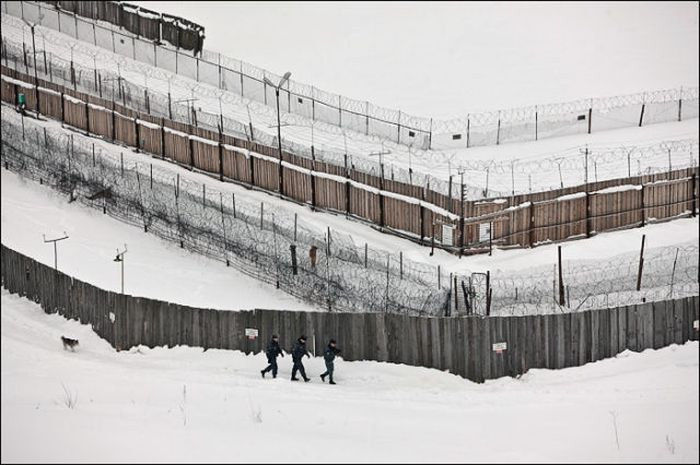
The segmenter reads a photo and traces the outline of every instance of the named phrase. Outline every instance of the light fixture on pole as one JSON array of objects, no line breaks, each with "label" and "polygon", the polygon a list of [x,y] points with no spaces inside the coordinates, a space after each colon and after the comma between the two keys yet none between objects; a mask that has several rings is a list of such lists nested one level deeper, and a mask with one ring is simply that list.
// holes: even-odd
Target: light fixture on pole
[{"label": "light fixture on pole", "polygon": [[117,254],[113,261],[116,262],[120,262],[121,264],[121,293],[124,294],[124,256],[127,251],[127,247],[124,243],[125,248],[121,253],[117,248]]},{"label": "light fixture on pole", "polygon": [[37,119],[40,112],[40,102],[38,90],[37,62],[36,59],[35,33],[35,26],[40,23],[43,17],[43,13],[37,22],[29,23],[27,20],[23,19],[24,23],[30,28],[32,35],[33,56],[34,66],[35,90],[35,107],[37,115]]},{"label": "light fixture on pole", "polygon": [[64,236],[62,237],[57,238],[53,239],[46,239],[45,234],[43,235],[44,243],[53,243],[54,249],[54,267],[57,271],[57,247],[56,243],[59,241],[69,238],[69,237],[64,230]]},{"label": "light fixture on pole", "polygon": [[278,85],[276,85],[266,77],[264,79],[265,83],[275,89],[276,100],[277,116],[278,139],[279,161],[279,169],[278,173],[279,183],[279,195],[282,196],[283,190],[283,181],[282,158],[281,126],[280,119],[280,110],[279,97],[280,89],[288,80],[292,73],[288,71],[283,76]]}]

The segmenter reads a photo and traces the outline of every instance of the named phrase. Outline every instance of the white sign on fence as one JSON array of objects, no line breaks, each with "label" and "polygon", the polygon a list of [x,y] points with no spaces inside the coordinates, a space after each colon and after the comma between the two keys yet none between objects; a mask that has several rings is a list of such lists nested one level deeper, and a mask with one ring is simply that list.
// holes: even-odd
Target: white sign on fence
[{"label": "white sign on fence", "polygon": [[493,351],[500,353],[501,352],[507,349],[507,342],[499,342],[501,343],[496,343],[492,344]]},{"label": "white sign on fence", "polygon": [[450,225],[444,225],[443,223],[442,228],[442,244],[450,246],[454,245],[454,226]]},{"label": "white sign on fence", "polygon": [[245,328],[245,335],[250,339],[255,339],[258,335],[258,329],[254,328]]},{"label": "white sign on fence", "polygon": [[490,237],[491,231],[491,223],[480,223],[479,226],[479,241],[482,242],[488,242]]},{"label": "white sign on fence", "polygon": [[698,330],[700,326],[699,324],[699,320],[694,320],[693,324],[693,328],[696,330]]}]

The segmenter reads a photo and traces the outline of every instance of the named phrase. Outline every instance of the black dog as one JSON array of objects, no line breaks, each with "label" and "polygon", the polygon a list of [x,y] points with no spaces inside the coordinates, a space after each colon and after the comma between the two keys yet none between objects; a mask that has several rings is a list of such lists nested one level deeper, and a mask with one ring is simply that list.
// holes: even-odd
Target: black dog
[{"label": "black dog", "polygon": [[79,345],[79,341],[77,339],[73,339],[62,336],[61,335],[61,339],[63,344],[64,350],[68,350],[66,349],[69,348],[74,352],[75,352],[75,347]]}]

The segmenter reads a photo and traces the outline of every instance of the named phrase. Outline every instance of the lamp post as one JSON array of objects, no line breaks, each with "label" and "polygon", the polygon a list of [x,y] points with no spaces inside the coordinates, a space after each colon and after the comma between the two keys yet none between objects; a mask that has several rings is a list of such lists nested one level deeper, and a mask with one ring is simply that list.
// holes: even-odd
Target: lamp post
[{"label": "lamp post", "polygon": [[64,230],[64,236],[62,237],[47,240],[45,236],[46,235],[42,235],[44,240],[44,243],[53,243],[54,249],[54,269],[58,270],[57,269],[57,242],[65,239],[70,238],[69,237]]},{"label": "lamp post", "polygon": [[269,85],[275,89],[276,100],[277,116],[278,139],[279,161],[279,169],[278,173],[279,183],[279,194],[281,198],[283,191],[283,181],[282,158],[281,126],[280,119],[280,110],[279,99],[280,89],[282,85],[286,83],[291,75],[289,71],[284,74],[278,85],[276,85],[270,81],[266,76],[264,79],[265,83]]},{"label": "lamp post", "polygon": [[124,256],[127,251],[127,247],[125,243],[125,247],[124,249],[121,253],[117,248],[117,254],[114,260],[112,261],[116,262],[120,262],[121,264],[121,293],[124,294]]},{"label": "lamp post", "polygon": [[[37,63],[36,58],[35,35],[35,27],[38,23],[30,23],[23,19],[24,23],[30,28],[32,35],[33,56],[34,66],[35,88],[35,95],[36,105],[35,109],[37,114],[37,118],[39,117],[40,109],[40,102],[38,88]],[[43,17],[43,15],[39,17],[39,22],[40,22]]]}]

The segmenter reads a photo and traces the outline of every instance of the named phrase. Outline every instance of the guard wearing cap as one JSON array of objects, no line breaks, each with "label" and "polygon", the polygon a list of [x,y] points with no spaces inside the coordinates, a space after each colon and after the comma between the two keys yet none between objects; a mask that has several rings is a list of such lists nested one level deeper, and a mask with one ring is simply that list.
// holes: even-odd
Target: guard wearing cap
[{"label": "guard wearing cap", "polygon": [[266,354],[269,365],[263,370],[261,372],[263,379],[268,371],[272,371],[273,378],[276,378],[278,370],[277,362],[276,360],[278,355],[285,356],[281,349],[279,345],[278,336],[274,334],[267,346],[266,350]]},{"label": "guard wearing cap", "polygon": [[306,376],[304,367],[302,363],[302,357],[305,355],[310,358],[310,354],[306,348],[306,336],[302,335],[297,341],[294,346],[292,352],[293,366],[292,370],[292,374],[291,381],[298,381],[298,378],[295,377],[298,370],[306,383],[311,380]]},{"label": "guard wearing cap", "polygon": [[326,372],[320,375],[323,382],[325,382],[325,377],[328,376],[329,380],[329,384],[336,384],[333,379],[334,365],[334,360],[336,355],[340,354],[341,350],[336,347],[336,341],[331,338],[327,347],[324,351],[324,359],[327,370]]}]

